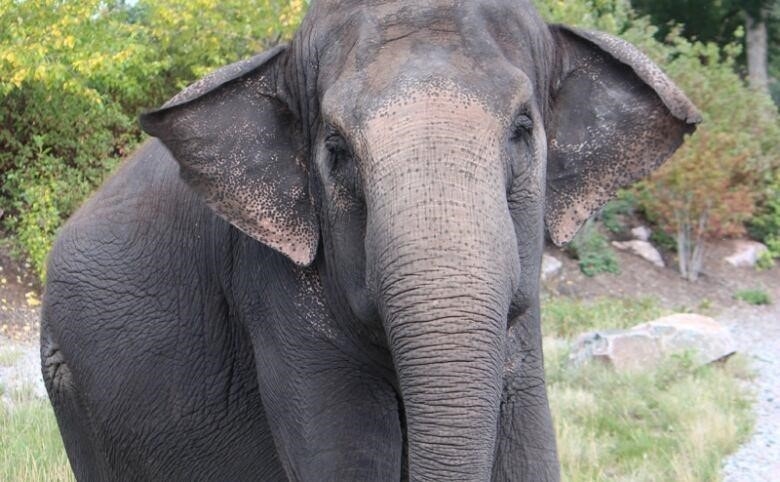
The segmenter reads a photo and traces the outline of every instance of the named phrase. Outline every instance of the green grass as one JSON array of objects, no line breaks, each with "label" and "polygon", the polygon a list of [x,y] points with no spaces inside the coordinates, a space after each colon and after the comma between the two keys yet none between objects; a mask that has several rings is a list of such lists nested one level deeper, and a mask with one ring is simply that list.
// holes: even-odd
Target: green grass
[{"label": "green grass", "polygon": [[752,427],[751,399],[738,380],[751,377],[745,358],[733,357],[725,364],[695,368],[690,356],[683,355],[672,357],[659,367],[636,373],[619,374],[600,364],[587,365],[577,368],[568,363],[569,346],[572,335],[592,328],[627,327],[664,313],[652,300],[629,301],[603,299],[588,303],[563,299],[547,300],[544,307],[545,355],[549,396],[557,433],[563,481],[719,481],[720,466],[724,457],[735,450],[748,437]]},{"label": "green grass", "polygon": [[66,457],[52,409],[48,401],[35,399],[28,390],[21,390],[11,394],[14,408],[10,409],[5,403],[0,402],[0,480],[11,482],[39,482],[70,481],[74,480]]},{"label": "green grass", "polygon": [[762,290],[758,289],[748,289],[739,291],[734,294],[734,298],[745,302],[752,305],[768,305],[772,303],[771,299],[768,293]]},{"label": "green grass", "polygon": [[660,307],[657,301],[652,298],[646,298],[626,300],[615,298],[601,298],[585,301],[566,298],[548,298],[543,300],[542,309],[542,327],[547,335],[562,338],[568,338],[584,332],[596,329],[616,329],[627,328],[659,317],[670,313]]}]

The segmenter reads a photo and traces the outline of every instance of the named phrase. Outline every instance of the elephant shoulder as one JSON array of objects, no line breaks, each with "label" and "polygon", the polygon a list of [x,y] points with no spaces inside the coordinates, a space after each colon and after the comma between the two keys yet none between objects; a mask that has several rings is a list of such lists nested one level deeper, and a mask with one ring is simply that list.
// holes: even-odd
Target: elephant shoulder
[{"label": "elephant shoulder", "polygon": [[50,255],[48,272],[55,273],[88,270],[93,273],[141,272],[151,269],[155,271],[181,263],[185,257],[190,263],[194,259],[201,259],[212,253],[203,252],[206,244],[219,245],[229,236],[230,226],[213,214],[199,197],[179,179],[178,166],[160,142],[152,139],[140,147],[137,152],[122,163],[114,174],[81,207],[62,228]]}]

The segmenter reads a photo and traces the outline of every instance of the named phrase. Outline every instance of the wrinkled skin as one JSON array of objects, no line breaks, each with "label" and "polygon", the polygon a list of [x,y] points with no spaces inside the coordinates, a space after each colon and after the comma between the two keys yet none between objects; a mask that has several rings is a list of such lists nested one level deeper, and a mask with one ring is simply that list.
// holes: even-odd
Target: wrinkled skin
[{"label": "wrinkled skin", "polygon": [[314,3],[293,43],[217,71],[142,118],[142,125],[153,136],[66,225],[51,256],[43,315],[42,344],[43,372],[73,469],[80,480],[512,480],[558,480],[558,460],[544,383],[539,316],[538,278],[545,230],[558,245],[571,239],[582,222],[623,186],[648,173],[670,156],[699,120],[694,106],[648,59],[627,44],[605,35],[546,25],[525,0],[355,2],[331,0]]}]

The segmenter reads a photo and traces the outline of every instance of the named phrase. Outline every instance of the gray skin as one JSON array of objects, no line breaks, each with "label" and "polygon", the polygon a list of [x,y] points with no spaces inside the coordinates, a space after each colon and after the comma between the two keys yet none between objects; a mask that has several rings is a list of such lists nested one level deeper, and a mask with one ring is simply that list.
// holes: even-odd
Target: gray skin
[{"label": "gray skin", "polygon": [[159,139],[147,142],[64,227],[50,258],[42,325],[43,372],[72,467],[80,480],[213,480],[394,481],[559,480],[558,460],[544,381],[539,314],[539,270],[545,231],[557,245],[570,240],[580,225],[618,190],[666,161],[700,119],[694,107],[652,62],[630,45],[603,34],[546,25],[526,0],[364,2],[324,0],[314,3],[292,43],[221,69],[180,93],[159,110],[141,116],[144,129]]}]

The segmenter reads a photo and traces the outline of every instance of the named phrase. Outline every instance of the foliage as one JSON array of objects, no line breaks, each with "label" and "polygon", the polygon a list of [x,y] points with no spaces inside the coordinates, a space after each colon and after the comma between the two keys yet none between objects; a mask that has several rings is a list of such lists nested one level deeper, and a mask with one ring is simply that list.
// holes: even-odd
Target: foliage
[{"label": "foliage", "polygon": [[618,193],[617,198],[609,202],[601,209],[599,217],[605,227],[613,234],[622,234],[626,229],[626,225],[624,217],[634,215],[636,208],[636,197],[632,191],[623,190]]},{"label": "foliage", "polygon": [[593,300],[580,300],[564,298],[543,299],[542,316],[542,322],[543,330],[549,335],[561,338],[570,338],[580,333],[596,329],[619,329],[628,328],[637,324],[658,318],[668,313],[659,306],[657,300],[650,298],[630,299],[608,298],[601,298]]},{"label": "foliage", "polygon": [[0,10],[0,92],[0,175],[5,180],[0,188],[0,209],[6,213],[3,221],[37,270],[43,275],[46,256],[57,228],[118,162],[142,139],[135,119],[140,110],[158,105],[178,90],[214,68],[259,51],[293,32],[306,6],[301,0],[287,2],[267,0],[196,0],[140,0],[129,7],[123,0],[45,0],[1,3]]},{"label": "foliage", "polygon": [[691,43],[678,36],[669,39],[676,57],[669,57],[665,64],[668,71],[701,109],[705,120],[695,135],[691,136],[672,159],[639,187],[642,209],[666,232],[676,236],[681,273],[690,280],[695,280],[701,268],[704,243],[710,239],[745,234],[745,225],[756,209],[757,195],[764,173],[771,171],[777,162],[780,139],[776,109],[769,98],[748,88],[736,74],[734,63],[739,49],[733,45],[722,51],[713,44]]},{"label": "foliage", "polygon": [[651,234],[650,238],[650,242],[656,246],[667,251],[674,252],[677,250],[677,244],[675,238],[664,231],[659,229],[654,229]]},{"label": "foliage", "polygon": [[740,300],[752,305],[767,305],[771,304],[771,299],[768,293],[763,290],[757,289],[749,289],[745,290],[740,290],[734,294],[734,299]]},{"label": "foliage", "polygon": [[742,27],[745,21],[744,15],[748,14],[755,18],[761,16],[762,10],[772,9],[777,2],[773,0],[632,0],[632,5],[637,11],[650,16],[654,25],[659,26],[661,38],[665,37],[676,24],[685,24],[685,37],[706,42],[715,42],[721,45],[726,45],[732,41],[733,32]]},{"label": "foliage", "polygon": [[564,0],[534,0],[535,5],[544,18],[552,22],[573,25],[615,33],[621,32],[627,28],[633,15],[630,0],[580,0],[576,1]]},{"label": "foliage", "polygon": [[[755,19],[762,19],[767,28],[768,40],[770,74],[776,78],[780,72],[780,1],[776,0],[632,0],[632,6],[640,13],[649,15],[653,24],[659,28],[656,38],[663,39],[678,25],[684,25],[682,32],[687,39],[716,43],[722,47],[735,41],[734,32],[743,30],[748,17]],[[780,84],[775,80],[769,84],[776,100],[780,100]],[[743,70],[747,61],[746,55],[742,54],[738,58],[740,70]],[[736,40],[747,48],[746,38],[739,36]]]},{"label": "foliage", "polygon": [[598,229],[592,221],[588,221],[579,232],[568,246],[567,249],[579,262],[580,271],[587,276],[592,277],[602,273],[611,273],[615,274],[619,273],[619,267],[617,258],[607,239]]},{"label": "foliage", "polygon": [[[550,337],[550,325],[542,325],[545,332],[544,349],[549,397],[557,434],[563,479],[572,481],[665,480],[690,481],[717,480],[723,458],[735,450],[749,435],[753,422],[749,395],[742,380],[751,376],[742,357],[733,357],[721,366],[709,366],[696,369],[685,354],[671,357],[659,367],[638,372],[619,374],[600,364],[592,364],[577,368],[568,363],[568,342]],[[545,307],[545,311],[562,300],[551,300]],[[586,318],[596,318],[599,314],[591,314]]]},{"label": "foliage", "polygon": [[765,264],[771,264],[772,258],[780,258],[780,169],[773,173],[762,196],[757,213],[748,223],[747,228],[750,235],[756,239],[762,241],[769,249],[766,255],[766,259]]}]

